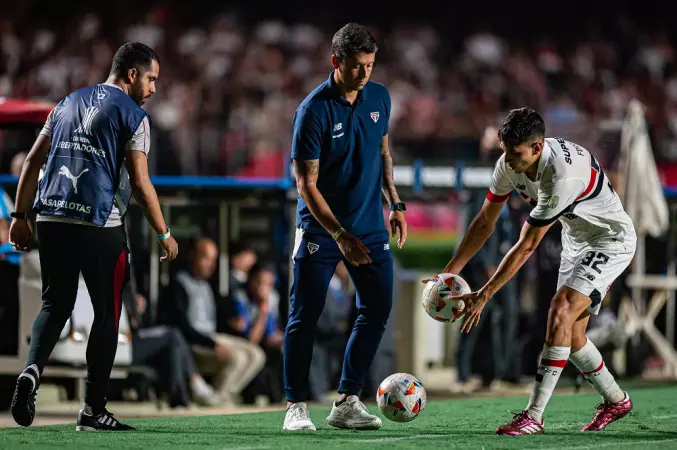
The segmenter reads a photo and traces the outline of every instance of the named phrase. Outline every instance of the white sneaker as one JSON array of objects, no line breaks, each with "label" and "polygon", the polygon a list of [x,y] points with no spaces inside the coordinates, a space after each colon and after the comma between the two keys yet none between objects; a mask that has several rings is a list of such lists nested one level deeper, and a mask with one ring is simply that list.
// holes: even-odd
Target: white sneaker
[{"label": "white sneaker", "polygon": [[300,402],[291,405],[287,410],[283,427],[283,430],[297,431],[298,430],[309,430],[316,431],[316,428],[309,416],[306,403]]},{"label": "white sneaker", "polygon": [[326,421],[327,424],[334,427],[346,429],[369,430],[376,430],[380,428],[382,423],[379,417],[370,414],[365,406],[355,394],[347,397],[346,401],[339,405],[335,401],[331,412]]},{"label": "white sneaker", "polygon": [[216,406],[222,403],[217,395],[211,387],[206,382],[203,378],[200,377],[195,379],[191,380],[191,388],[193,395],[193,400],[198,404],[202,406]]}]

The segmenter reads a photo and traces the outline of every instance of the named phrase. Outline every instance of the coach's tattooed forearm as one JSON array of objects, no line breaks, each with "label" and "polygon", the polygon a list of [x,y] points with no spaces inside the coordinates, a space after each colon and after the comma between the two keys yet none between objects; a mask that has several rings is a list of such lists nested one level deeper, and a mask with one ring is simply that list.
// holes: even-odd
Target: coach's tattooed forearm
[{"label": "coach's tattooed forearm", "polygon": [[336,233],[341,227],[323,196],[317,188],[317,182],[319,174],[319,160],[299,160],[293,159],[294,168],[296,173],[297,189],[300,196],[306,204],[311,213],[320,224],[331,234]]},{"label": "coach's tattooed forearm", "polygon": [[393,161],[389,151],[388,134],[382,138],[381,147],[381,151],[383,170],[382,191],[385,196],[387,201],[390,205],[401,202],[397,192],[394,181]]}]

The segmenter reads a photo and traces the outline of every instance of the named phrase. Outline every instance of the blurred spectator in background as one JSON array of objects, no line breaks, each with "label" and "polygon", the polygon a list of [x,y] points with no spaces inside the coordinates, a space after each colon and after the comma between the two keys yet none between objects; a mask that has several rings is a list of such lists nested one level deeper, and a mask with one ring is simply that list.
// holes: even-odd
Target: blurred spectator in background
[{"label": "blurred spectator in background", "polygon": [[224,302],[215,295],[209,281],[215,271],[218,253],[216,245],[210,238],[199,238],[189,254],[190,269],[177,272],[168,289],[167,295],[163,300],[163,322],[177,326],[192,347],[200,374],[216,375],[213,383],[225,403],[235,403],[242,391],[259,372],[265,363],[265,354],[258,346],[243,338],[218,332],[225,328],[227,317]]},{"label": "blurred spectator in background", "polygon": [[257,263],[258,257],[254,250],[248,245],[234,243],[229,246],[230,269],[229,276],[229,291],[234,292],[240,289],[244,288],[249,273],[253,266]]},{"label": "blurred spectator in background", "polygon": [[[260,17],[255,5],[238,4],[241,14],[201,2],[186,4],[176,3],[134,4],[127,14],[106,15],[89,3],[80,10],[72,9],[50,22],[62,26],[27,23],[6,14],[0,25],[0,96],[37,97],[57,102],[74,89],[91,84],[105,74],[114,50],[120,42],[134,38],[156,48],[163,62],[164,75],[155,101],[146,107],[154,122],[152,162],[158,173],[194,175],[287,176],[288,162],[284,156],[291,140],[290,120],[299,101],[326,76],[327,48],[333,28],[332,23],[244,19]],[[482,18],[483,23],[466,35],[444,22],[429,20],[419,25],[396,8],[381,19],[386,26],[371,27],[385,45],[372,78],[388,84],[392,99],[391,132],[399,144],[392,150],[407,157],[454,159],[473,155],[469,139],[479,140],[486,126],[494,123],[499,114],[511,108],[527,105],[543,111],[552,135],[564,135],[594,152],[602,143],[596,127],[605,121],[623,119],[628,101],[635,97],[647,105],[647,116],[659,162],[677,161],[677,66],[675,62],[675,43],[667,21],[650,22],[641,17],[627,18],[620,9],[603,13],[605,27],[585,27],[585,16],[592,22],[603,16],[593,8],[575,18],[576,37],[557,29],[536,26],[527,45],[518,33],[497,25],[508,19]]]},{"label": "blurred spectator in background", "polygon": [[343,360],[350,324],[349,320],[352,306],[355,300],[355,291],[344,263],[340,261],[336,268],[334,275],[330,281],[324,307],[317,324],[316,332],[309,375],[310,393],[312,401],[324,402],[326,394],[330,392],[332,397],[340,379]]},{"label": "blurred spectator in background", "polygon": [[234,333],[244,337],[253,345],[260,346],[265,352],[266,356],[265,367],[256,377],[253,383],[244,392],[243,399],[244,403],[253,403],[258,395],[266,395],[271,403],[279,403],[282,399],[282,359],[283,337],[276,311],[271,308],[271,299],[274,289],[276,277],[275,269],[271,266],[257,265],[250,270],[245,287],[235,292],[232,298],[234,305],[234,315],[229,320],[229,324]]},{"label": "blurred spectator in background", "polygon": [[188,407],[192,399],[200,405],[215,406],[221,402],[211,387],[198,372],[191,352],[180,330],[176,327],[164,325],[150,326],[147,322],[147,301],[145,297],[137,292],[135,280],[132,274],[129,286],[125,291],[123,300],[129,317],[132,334],[132,364],[152,367],[158,373],[163,374],[158,381],[168,385],[163,388],[168,394],[168,399],[170,408]]}]

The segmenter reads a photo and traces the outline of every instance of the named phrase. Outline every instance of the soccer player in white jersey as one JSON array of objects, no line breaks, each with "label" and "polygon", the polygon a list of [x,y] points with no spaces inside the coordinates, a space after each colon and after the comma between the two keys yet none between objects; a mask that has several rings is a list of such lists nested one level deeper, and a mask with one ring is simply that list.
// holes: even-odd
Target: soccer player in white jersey
[{"label": "soccer player in white jersey", "polygon": [[503,154],[496,164],[490,189],[481,210],[468,229],[456,254],[443,271],[458,274],[491,234],[507,199],[515,190],[535,205],[521,231],[519,240],[506,255],[492,278],[479,290],[459,297],[465,302],[465,318],[460,330],[467,333],[479,322],[481,311],[494,294],[516,273],[533,253],[550,226],[558,219],[562,222],[562,252],[557,291],[550,303],[545,343],[535,382],[527,408],[514,416],[513,420],[497,429],[497,434],[520,435],[543,433],[543,413],[568,359],[574,364],[604,399],[593,418],[583,431],[598,431],[628,414],[633,406],[627,393],[622,391],[605,365],[599,351],[585,334],[590,314],[597,314],[610,285],[629,265],[634,255],[636,244],[636,235],[631,219],[625,212],[618,196],[594,157],[584,148],[562,139],[545,137],[545,125],[541,116],[531,108],[520,108],[510,112],[501,125],[498,135]]}]

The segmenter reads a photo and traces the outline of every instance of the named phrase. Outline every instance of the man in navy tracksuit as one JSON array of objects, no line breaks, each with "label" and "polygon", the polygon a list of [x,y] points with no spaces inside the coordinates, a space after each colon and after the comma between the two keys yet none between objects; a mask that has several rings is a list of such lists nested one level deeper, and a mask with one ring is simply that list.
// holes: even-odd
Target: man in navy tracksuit
[{"label": "man in navy tracksuit", "polygon": [[[86,283],[95,315],[87,348],[87,373],[84,405],[78,417],[76,430],[128,430],[132,428],[119,422],[106,409],[106,393],[117,347],[122,292],[129,279],[129,252],[123,220],[130,198],[133,193],[166,253],[160,260],[170,261],[176,257],[178,248],[165,223],[156,193],[148,176],[147,156],[150,149],[150,121],[141,107],[154,92],[159,70],[158,58],[153,50],[141,43],[126,43],[116,52],[107,82],[75,91],[62,100],[51,113],[26,159],[19,181],[9,239],[17,250],[28,250],[33,234],[26,220],[31,210],[36,213],[42,284],[42,307],[33,324],[27,367],[19,376],[11,408],[12,415],[18,424],[29,427],[35,415],[35,399],[44,367],[74,306],[81,272]],[[44,176],[38,181],[40,170],[44,163]]]},{"label": "man in navy tracksuit", "polygon": [[294,252],[294,280],[291,291],[291,310],[284,341],[284,376],[288,406],[283,428],[287,430],[316,430],[307,412],[308,377],[316,325],[323,308],[329,283],[338,262],[344,260],[357,290],[358,315],[346,349],[338,397],[327,420],[328,424],[339,428],[378,429],[381,425],[380,418],[369,413],[358,397],[383,334],[392,304],[393,263],[389,245],[389,235],[384,223],[381,193],[385,195],[390,207],[390,223],[393,234],[400,233],[398,245],[402,246],[406,239],[405,205],[400,202],[393,181],[393,167],[388,145],[388,124],[391,106],[389,93],[383,85],[369,81],[378,47],[370,31],[352,22],[340,29],[333,37],[331,61],[334,69],[327,81],[318,86],[301,104],[295,114],[292,153],[298,191],[297,228]]}]

